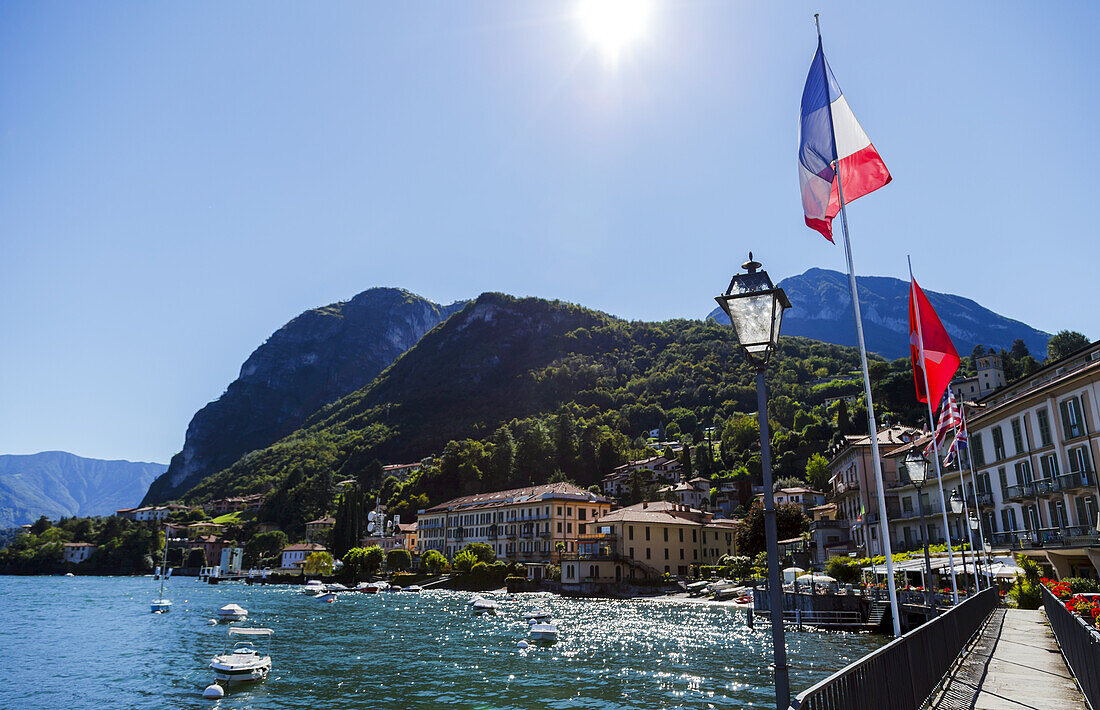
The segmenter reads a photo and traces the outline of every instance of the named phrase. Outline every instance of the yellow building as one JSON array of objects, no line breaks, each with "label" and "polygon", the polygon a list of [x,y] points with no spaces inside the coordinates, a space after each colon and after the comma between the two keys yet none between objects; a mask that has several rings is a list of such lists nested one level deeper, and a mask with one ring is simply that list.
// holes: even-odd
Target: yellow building
[{"label": "yellow building", "polygon": [[460,497],[419,512],[416,535],[419,553],[434,549],[451,558],[468,543],[483,543],[491,545],[499,559],[507,561],[540,562],[557,561],[559,553],[559,543],[565,552],[575,552],[578,538],[584,525],[599,519],[608,512],[610,505],[606,498],[569,483],[562,482]]},{"label": "yellow building", "polygon": [[667,574],[684,577],[692,576],[700,566],[717,564],[723,556],[736,554],[736,531],[740,521],[715,517],[711,514],[676,503],[660,501],[642,503],[610,512],[594,523],[589,523],[586,532],[581,536],[575,553],[563,555],[561,563],[561,580],[563,589],[573,591],[593,591],[601,585],[611,585],[632,580],[650,580],[660,578]]}]

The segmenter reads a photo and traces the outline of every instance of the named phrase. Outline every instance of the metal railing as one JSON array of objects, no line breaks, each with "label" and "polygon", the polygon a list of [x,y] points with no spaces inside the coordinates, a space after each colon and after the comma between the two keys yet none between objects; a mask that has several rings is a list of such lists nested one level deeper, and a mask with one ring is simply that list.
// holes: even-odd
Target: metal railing
[{"label": "metal railing", "polygon": [[1012,500],[1031,497],[1034,497],[1034,490],[1031,484],[1020,484],[1018,485],[1009,486],[1005,491],[1005,498]]},{"label": "metal railing", "polygon": [[1092,708],[1100,708],[1100,634],[1080,618],[1071,612],[1044,586],[1042,592],[1044,609],[1052,630],[1067,664]]},{"label": "metal railing", "polygon": [[844,625],[859,626],[863,621],[860,611],[822,610],[783,610],[783,618],[785,622],[793,622],[800,625]]},{"label": "metal railing", "polygon": [[893,710],[916,710],[930,698],[968,642],[998,603],[997,590],[987,589],[834,674],[799,694],[790,707],[795,710],[880,710],[887,707]]},{"label": "metal railing", "polygon": [[1081,472],[1073,472],[1060,475],[1055,478],[1055,485],[1058,490],[1065,491],[1080,488],[1086,488],[1094,485],[1094,479],[1091,471],[1085,471]]},{"label": "metal railing", "polygon": [[1062,527],[1042,528],[1030,531],[1014,531],[994,534],[990,536],[992,544],[1005,546],[1011,549],[1058,548],[1092,547],[1100,545],[1100,534],[1090,526],[1073,526],[1071,527]]}]

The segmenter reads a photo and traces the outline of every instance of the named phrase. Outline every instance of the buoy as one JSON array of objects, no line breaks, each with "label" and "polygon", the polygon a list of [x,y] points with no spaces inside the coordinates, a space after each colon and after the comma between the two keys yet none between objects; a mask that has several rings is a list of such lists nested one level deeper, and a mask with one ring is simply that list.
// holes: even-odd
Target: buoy
[{"label": "buoy", "polygon": [[529,646],[528,642],[522,640],[518,642],[517,647],[519,649],[527,649]]},{"label": "buoy", "polygon": [[206,687],[203,692],[203,698],[212,699],[222,698],[224,695],[224,690],[219,684],[213,684]]}]

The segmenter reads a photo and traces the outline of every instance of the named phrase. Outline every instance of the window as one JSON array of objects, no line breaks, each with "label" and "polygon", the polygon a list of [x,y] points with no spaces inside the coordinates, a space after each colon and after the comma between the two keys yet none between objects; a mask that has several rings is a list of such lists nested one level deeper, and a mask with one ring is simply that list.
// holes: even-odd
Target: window
[{"label": "window", "polygon": [[581,520],[585,520],[587,511],[586,509],[581,508],[579,509],[578,510],[578,519]]},{"label": "window", "polygon": [[1015,454],[1024,453],[1024,444],[1020,419],[1018,418],[1011,419],[1011,428],[1013,439]]},{"label": "window", "polygon": [[902,501],[903,512],[908,513],[912,513],[913,509],[912,498],[906,497]]},{"label": "window", "polygon": [[628,527],[628,539],[632,541],[634,538],[634,529],[632,525],[631,525],[629,526]]},{"label": "window", "polygon": [[1062,419],[1064,438],[1069,439],[1083,435],[1085,432],[1081,415],[1080,403],[1078,397],[1072,397],[1063,401],[1060,405]]},{"label": "window", "polygon": [[683,543],[684,541],[684,533],[683,528],[679,528],[678,532],[679,534],[679,542]]},{"label": "window", "polygon": [[630,559],[634,559],[634,547],[629,547],[628,550],[629,557]]},{"label": "window", "polygon": [[668,532],[669,532],[667,527],[663,528],[663,541],[667,543],[669,537]]},{"label": "window", "polygon": [[1069,450],[1068,453],[1070,471],[1075,473],[1080,472],[1087,472],[1091,470],[1087,449],[1084,445]]},{"label": "window", "polygon": [[646,558],[647,560],[651,559],[651,548],[647,547],[646,550]]},{"label": "window", "polygon": [[983,467],[985,465],[983,444],[983,438],[981,432],[975,432],[970,438],[972,449],[971,453],[972,453],[974,460],[974,464],[979,467]]},{"label": "window", "polygon": [[1040,461],[1042,473],[1042,477],[1045,479],[1050,479],[1059,475],[1057,459],[1054,454],[1048,454],[1040,457]]},{"label": "window", "polygon": [[694,549],[693,552],[693,560],[698,560],[698,549]]},{"label": "window", "polygon": [[1000,426],[996,426],[992,428],[992,434],[994,450],[994,456],[995,460],[1002,460],[1006,457],[1005,454],[1003,435]]},{"label": "window", "polygon": [[1096,512],[1097,510],[1095,497],[1091,496],[1078,497],[1075,501],[1078,521],[1078,525],[1094,528],[1096,523]]},{"label": "window", "polygon": [[669,549],[666,547],[664,550],[664,559],[668,560],[669,558]]},{"label": "window", "polygon": [[1030,485],[1032,481],[1030,462],[1025,460],[1017,463],[1015,466],[1015,472],[1018,485]]},{"label": "window", "polygon": [[679,559],[683,560],[685,556],[683,548],[680,548],[679,553]]},{"label": "window", "polygon": [[557,515],[560,516],[562,515],[562,506],[557,506]]},{"label": "window", "polygon": [[563,526],[562,522],[557,522],[557,533],[562,533]]},{"label": "window", "polygon": [[1000,483],[1002,500],[1007,500],[1008,496],[1008,486],[1006,470],[1003,466],[998,469],[999,483]]},{"label": "window", "polygon": [[648,541],[650,540],[650,527],[646,525],[645,530],[645,540]]},{"label": "window", "polygon": [[571,508],[566,508],[566,515],[570,517],[573,515],[573,509]]},{"label": "window", "polygon": [[1040,445],[1044,447],[1052,444],[1049,416],[1047,409],[1045,407],[1038,410],[1036,414],[1040,438]]},{"label": "window", "polygon": [[567,523],[567,533],[571,534],[573,531],[573,525],[570,521],[570,523]]},{"label": "window", "polygon": [[693,529],[692,534],[692,542],[695,543],[697,542],[697,531]]}]

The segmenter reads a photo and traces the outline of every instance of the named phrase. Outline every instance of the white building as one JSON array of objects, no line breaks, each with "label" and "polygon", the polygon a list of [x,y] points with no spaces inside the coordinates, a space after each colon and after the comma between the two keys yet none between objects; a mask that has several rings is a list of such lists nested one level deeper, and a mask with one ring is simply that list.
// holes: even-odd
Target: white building
[{"label": "white building", "polygon": [[316,552],[328,552],[325,547],[316,543],[298,543],[289,545],[282,550],[281,568],[286,569],[290,569],[301,568],[309,554]]},{"label": "white building", "polygon": [[76,564],[80,563],[90,558],[96,550],[96,546],[89,543],[81,542],[76,543],[64,543],[63,548],[63,561],[67,563]]}]

